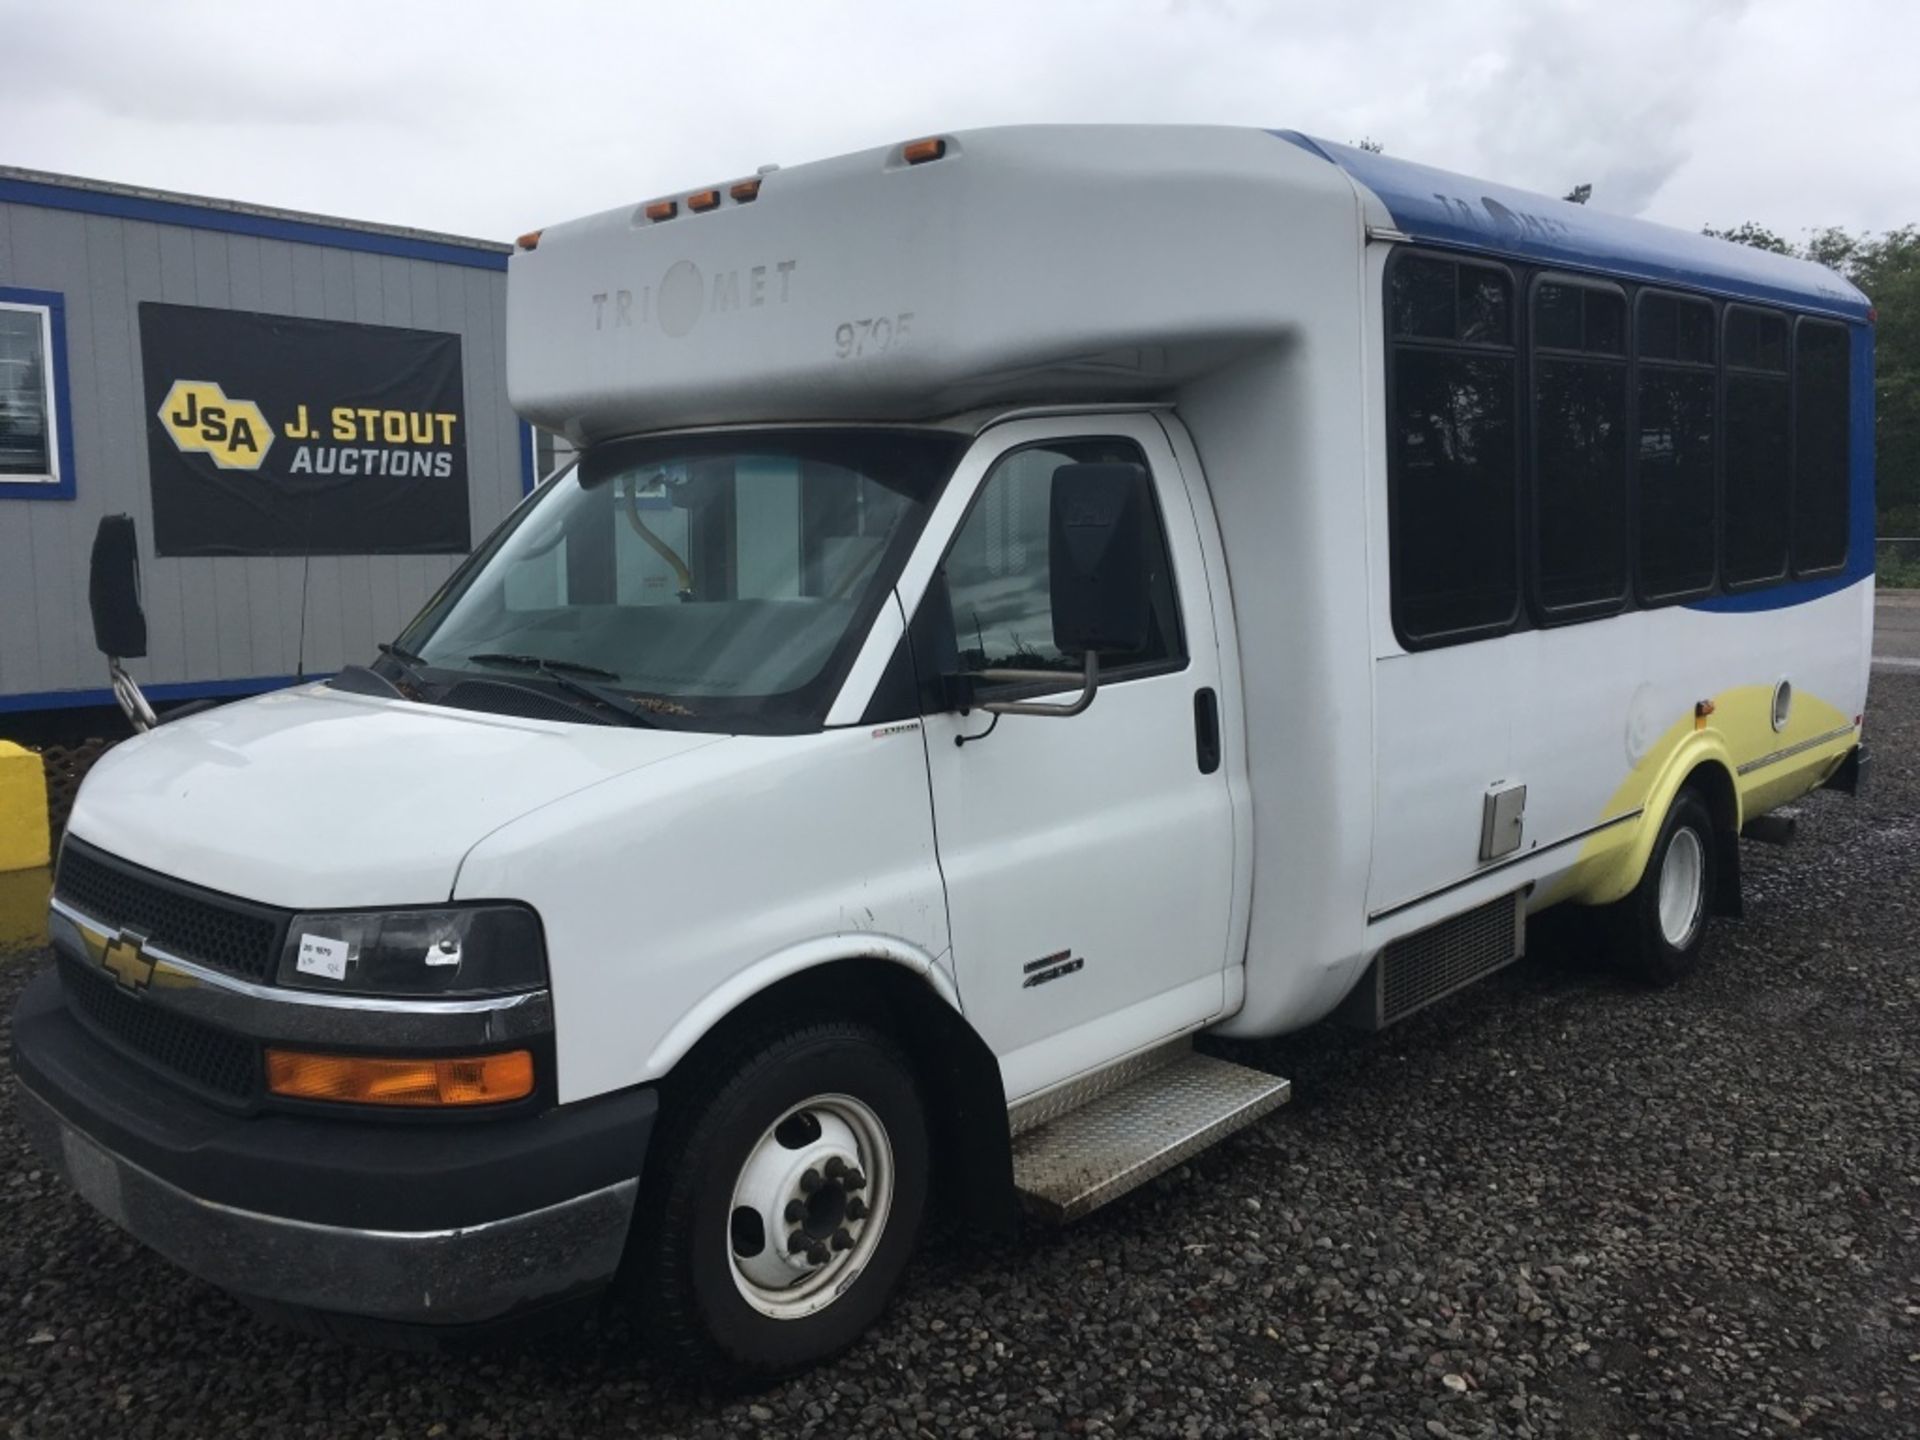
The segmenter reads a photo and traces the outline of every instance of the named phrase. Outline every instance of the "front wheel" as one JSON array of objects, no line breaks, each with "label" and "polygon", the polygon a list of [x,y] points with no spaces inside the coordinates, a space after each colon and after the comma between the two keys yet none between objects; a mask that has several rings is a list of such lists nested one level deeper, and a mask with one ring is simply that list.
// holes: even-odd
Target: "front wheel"
[{"label": "front wheel", "polygon": [[927,1197],[928,1141],[924,1112],[910,1064],[887,1037],[863,1024],[829,1021],[763,1036],[759,1043],[705,1067],[673,1088],[688,1104],[650,1164],[655,1176],[633,1237],[647,1319],[665,1350],[706,1374],[736,1382],[763,1382],[822,1361],[851,1345],[883,1310],[915,1246]]},{"label": "front wheel", "polygon": [[1667,985],[1687,976],[1696,966],[1717,878],[1716,839],[1712,816],[1699,794],[1685,789],[1673,801],[1637,888],[1613,907],[1619,943],[1630,969],[1649,983]]}]

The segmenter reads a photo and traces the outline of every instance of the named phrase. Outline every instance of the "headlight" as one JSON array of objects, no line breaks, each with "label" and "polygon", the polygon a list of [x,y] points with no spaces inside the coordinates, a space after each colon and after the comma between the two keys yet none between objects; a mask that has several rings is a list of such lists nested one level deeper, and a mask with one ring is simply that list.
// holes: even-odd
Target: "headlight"
[{"label": "headlight", "polygon": [[542,930],[536,913],[522,906],[491,905],[377,912],[337,912],[294,915],[277,969],[278,985],[320,991],[427,998],[487,995],[541,988],[547,977]]}]

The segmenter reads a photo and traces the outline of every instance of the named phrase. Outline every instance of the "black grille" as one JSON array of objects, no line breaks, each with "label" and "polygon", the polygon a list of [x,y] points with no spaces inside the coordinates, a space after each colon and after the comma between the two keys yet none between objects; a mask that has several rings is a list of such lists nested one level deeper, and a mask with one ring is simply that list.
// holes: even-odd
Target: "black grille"
[{"label": "black grille", "polygon": [[200,1090],[229,1100],[244,1101],[254,1097],[259,1055],[255,1044],[152,1005],[120,989],[114,979],[63,958],[60,968],[68,1006],[107,1041]]},{"label": "black grille", "polygon": [[1383,958],[1383,1023],[1392,1023],[1519,958],[1522,921],[1519,894],[1500,897],[1387,946]]},{"label": "black grille", "polygon": [[269,911],[141,871],[118,861],[111,861],[70,841],[63,845],[54,894],[84,914],[110,928],[130,927],[158,948],[252,980],[267,980],[276,965],[285,920]]}]

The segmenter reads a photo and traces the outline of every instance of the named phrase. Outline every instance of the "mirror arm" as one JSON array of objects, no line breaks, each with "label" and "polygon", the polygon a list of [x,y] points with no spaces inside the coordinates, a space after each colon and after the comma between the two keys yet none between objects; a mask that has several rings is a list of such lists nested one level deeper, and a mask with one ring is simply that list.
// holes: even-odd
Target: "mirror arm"
[{"label": "mirror arm", "polygon": [[[1085,652],[1082,690],[1077,698],[1066,704],[1023,701],[981,701],[978,707],[995,715],[1022,715],[1064,718],[1080,714],[1091,705],[1099,687],[1099,663],[1097,651],[1090,649]],[[999,684],[1057,683],[1061,679],[1060,672],[1016,669],[987,669],[973,673],[973,679]]]},{"label": "mirror arm", "polygon": [[158,723],[157,717],[136,682],[126,671],[117,657],[109,657],[108,662],[112,691],[118,704],[136,733],[145,733]]}]

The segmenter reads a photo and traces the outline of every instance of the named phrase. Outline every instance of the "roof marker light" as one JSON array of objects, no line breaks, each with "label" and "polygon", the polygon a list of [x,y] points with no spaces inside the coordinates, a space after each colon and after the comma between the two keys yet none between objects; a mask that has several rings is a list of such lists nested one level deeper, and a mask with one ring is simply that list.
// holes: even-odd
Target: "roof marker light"
[{"label": "roof marker light", "polygon": [[690,211],[701,213],[718,208],[720,204],[720,192],[716,187],[688,194],[686,202]]},{"label": "roof marker light", "polygon": [[759,177],[734,183],[729,189],[730,196],[736,203],[749,203],[758,197],[762,182]]},{"label": "roof marker light", "polygon": [[519,249],[530,251],[537,248],[543,232],[539,229],[525,233],[518,237],[516,244]]},{"label": "roof marker light", "polygon": [[672,200],[661,200],[649,203],[644,208],[643,212],[648,221],[659,222],[674,218],[678,212],[678,203]]},{"label": "roof marker light", "polygon": [[909,165],[915,165],[942,158],[946,152],[946,141],[941,138],[926,138],[906,144],[903,149],[903,157]]}]

